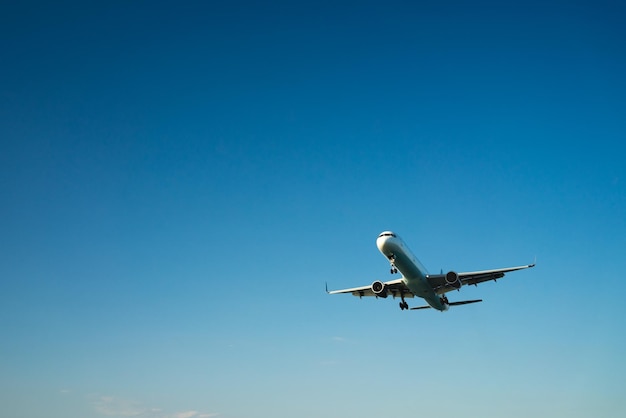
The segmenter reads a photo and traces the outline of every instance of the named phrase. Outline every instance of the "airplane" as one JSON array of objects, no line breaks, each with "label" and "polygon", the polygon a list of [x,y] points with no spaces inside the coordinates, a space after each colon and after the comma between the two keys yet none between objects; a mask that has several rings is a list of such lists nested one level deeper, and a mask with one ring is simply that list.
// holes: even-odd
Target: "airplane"
[{"label": "airplane", "polygon": [[[378,298],[387,298],[390,294],[393,298],[400,297],[401,301],[399,305],[401,310],[413,310],[433,308],[439,311],[447,311],[449,307],[474,303],[482,302],[482,299],[450,302],[444,293],[459,289],[464,285],[476,285],[480,283],[504,277],[506,273],[534,267],[535,263],[521,266],[488,270],[458,273],[453,271],[434,275],[429,274],[422,264],[412,253],[401,238],[392,231],[384,231],[378,237],[376,243],[379,250],[389,261],[391,274],[401,273],[401,278],[385,282],[377,280],[370,285],[346,289],[329,291],[326,286],[327,294],[335,294],[350,293],[361,298],[365,296],[374,296]],[[409,308],[405,298],[419,297],[424,299],[428,305]]]}]

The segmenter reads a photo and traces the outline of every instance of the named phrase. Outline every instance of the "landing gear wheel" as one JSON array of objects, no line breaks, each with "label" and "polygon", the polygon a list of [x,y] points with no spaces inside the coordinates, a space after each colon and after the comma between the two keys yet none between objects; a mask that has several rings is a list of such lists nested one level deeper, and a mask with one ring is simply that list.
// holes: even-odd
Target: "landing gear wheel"
[{"label": "landing gear wheel", "polygon": [[394,274],[398,273],[398,271],[396,267],[392,265],[390,269],[390,274]]},{"label": "landing gear wheel", "polygon": [[404,301],[403,301],[399,303],[399,306],[401,310],[408,310],[409,308],[408,303]]}]

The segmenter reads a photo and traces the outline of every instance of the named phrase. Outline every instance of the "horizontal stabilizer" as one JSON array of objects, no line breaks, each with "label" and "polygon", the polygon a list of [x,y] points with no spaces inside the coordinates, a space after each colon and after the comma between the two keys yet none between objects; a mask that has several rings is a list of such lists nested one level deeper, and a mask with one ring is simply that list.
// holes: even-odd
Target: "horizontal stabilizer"
[{"label": "horizontal stabilizer", "polygon": [[[448,303],[449,306],[455,306],[469,304],[473,303],[482,302],[482,299],[478,300],[474,300],[460,301]],[[409,309],[412,310],[416,310],[432,308],[428,305],[426,306],[413,307]]]},{"label": "horizontal stabilizer", "polygon": [[453,302],[449,303],[450,306],[454,306],[461,305],[469,304],[473,303],[482,302],[482,300],[466,300],[468,301],[463,301]]},{"label": "horizontal stabilizer", "polygon": [[409,309],[411,310],[428,309],[432,307],[430,306],[426,305],[428,306],[425,306],[413,307]]}]

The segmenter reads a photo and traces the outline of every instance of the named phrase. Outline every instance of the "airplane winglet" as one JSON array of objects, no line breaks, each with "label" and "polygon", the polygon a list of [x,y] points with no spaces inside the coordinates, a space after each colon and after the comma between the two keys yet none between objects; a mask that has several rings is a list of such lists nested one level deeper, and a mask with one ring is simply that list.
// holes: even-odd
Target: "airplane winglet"
[{"label": "airplane winglet", "polygon": [[327,295],[329,293],[327,283],[326,281],[325,286],[326,284],[325,288]]}]

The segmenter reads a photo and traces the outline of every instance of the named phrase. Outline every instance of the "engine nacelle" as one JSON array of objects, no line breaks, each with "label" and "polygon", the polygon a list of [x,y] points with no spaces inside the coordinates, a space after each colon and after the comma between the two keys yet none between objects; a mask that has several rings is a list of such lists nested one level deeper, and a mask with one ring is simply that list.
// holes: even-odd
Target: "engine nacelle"
[{"label": "engine nacelle", "polygon": [[446,284],[451,286],[455,288],[455,289],[459,289],[462,285],[459,276],[456,272],[450,271],[445,276],[445,278]]},{"label": "engine nacelle", "polygon": [[374,294],[378,297],[385,298],[388,296],[386,287],[384,283],[380,281],[376,281],[372,283],[371,288]]}]

